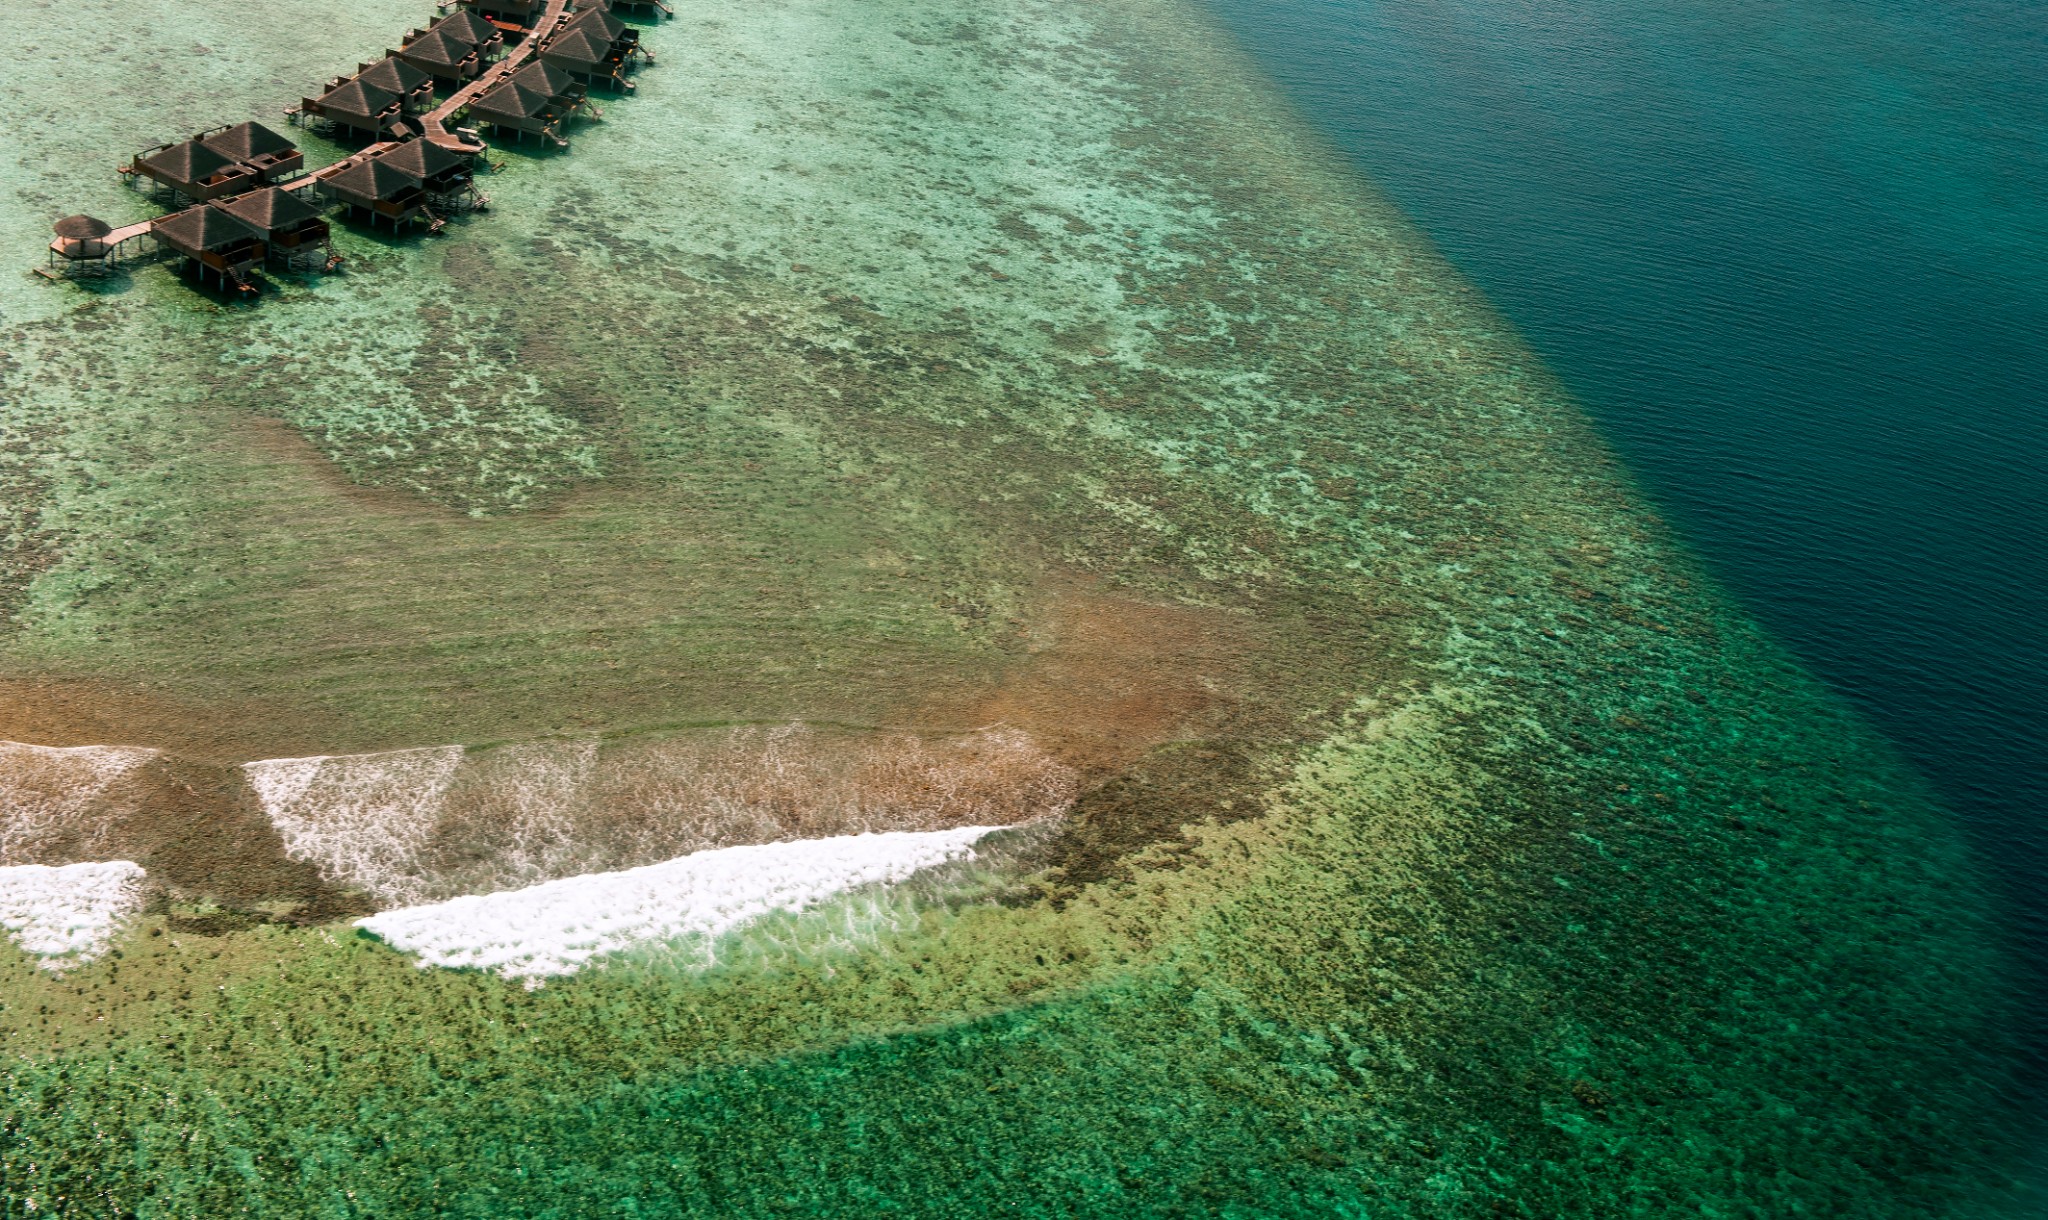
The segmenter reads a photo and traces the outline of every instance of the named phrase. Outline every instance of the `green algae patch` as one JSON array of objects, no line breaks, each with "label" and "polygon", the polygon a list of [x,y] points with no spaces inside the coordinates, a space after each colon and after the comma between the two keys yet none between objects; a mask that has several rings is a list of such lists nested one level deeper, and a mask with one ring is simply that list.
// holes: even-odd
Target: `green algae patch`
[{"label": "green algae patch", "polygon": [[[1401,1214],[1601,1214],[1630,1199],[1652,1210],[1954,1208],[1953,1168],[1970,1163],[1971,1047],[1996,1045],[1989,1015],[1952,1004],[1984,965],[1933,910],[1901,920],[1896,900],[1953,874],[1953,863],[1900,849],[1917,815],[1849,816],[1885,787],[1883,758],[1826,766],[1843,722],[1760,713],[1742,719],[1771,761],[1809,769],[1796,785],[1744,776],[1698,793],[1749,819],[1634,805],[1613,781],[1645,772],[1625,762],[1525,769],[1482,707],[1448,690],[1397,709],[1362,709],[1343,733],[1301,759],[1274,813],[1197,834],[1188,851],[1153,857],[1064,903],[902,903],[858,940],[764,928],[721,969],[685,975],[652,958],[530,991],[486,975],[421,971],[378,945],[333,931],[229,930],[212,937],[138,929],[123,958],[60,981],[8,979],[11,1102],[25,1116],[13,1166],[95,1127],[133,1132],[137,1155],[37,1173],[49,1196],[156,1199],[166,1214],[300,1214],[339,1194],[363,1214],[603,1208],[624,1197],[657,1214],[857,1214],[884,1201],[917,1214],[1207,1212],[1240,1205],[1305,1216],[1348,1206]],[[216,1172],[239,1152],[256,1171],[249,1180]]]},{"label": "green algae patch", "polygon": [[[428,746],[492,749],[805,721],[851,734],[1017,727],[1082,777],[1072,811],[986,874],[949,876],[739,930],[706,961],[652,950],[532,991],[480,973],[425,970],[340,922],[365,896],[277,861],[192,866],[107,958],[63,975],[0,960],[0,1180],[10,1200],[93,1215],[1264,1215],[1967,1214],[1995,1112],[1980,1085],[2002,1048],[2003,996],[1970,865],[1916,783],[1699,576],[1537,361],[1386,205],[1344,177],[1205,24],[1174,4],[952,6],[797,1],[690,11],[646,35],[663,61],[564,157],[505,152],[491,210],[430,241],[345,234],[346,278],[282,283],[254,310],[227,311],[149,272],[66,310],[11,311],[0,393],[2,735],[168,749],[196,801],[254,759]],[[257,78],[217,94],[239,117],[297,94]],[[395,32],[419,14],[377,5],[350,17]],[[246,56],[289,62],[288,39]]]}]

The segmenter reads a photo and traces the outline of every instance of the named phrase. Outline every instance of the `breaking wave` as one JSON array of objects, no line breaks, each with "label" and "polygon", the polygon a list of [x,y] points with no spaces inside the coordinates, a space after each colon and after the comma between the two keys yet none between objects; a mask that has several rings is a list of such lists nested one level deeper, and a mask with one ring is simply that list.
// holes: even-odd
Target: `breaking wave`
[{"label": "breaking wave", "polygon": [[1019,730],[1000,728],[947,737],[839,732],[800,724],[673,735],[602,744],[593,739],[527,743],[471,750],[455,745],[373,754],[259,761],[243,770],[290,857],[314,864],[331,881],[361,889],[382,903],[409,905],[645,865],[715,848],[895,832],[1012,825],[1063,812],[1077,793],[1077,775]]},{"label": "breaking wave", "polygon": [[533,887],[384,912],[355,922],[397,949],[417,954],[422,965],[475,968],[532,980],[573,973],[596,958],[642,945],[712,937],[774,911],[796,912],[859,886],[902,881],[921,870],[972,855],[975,843],[999,827],[966,827],[931,832],[893,832],[715,849],[640,868],[553,880]]},{"label": "breaking wave", "polygon": [[290,856],[316,865],[331,880],[365,890],[382,899],[408,900],[425,886],[425,855],[439,823],[443,796],[463,757],[463,747],[454,745],[371,754],[266,760],[244,764],[244,772]]},{"label": "breaking wave", "polygon": [[22,865],[0,867],[0,926],[21,950],[40,959],[38,965],[59,972],[93,960],[106,951],[125,919],[142,905],[144,870],[130,861],[107,861],[60,866]]}]

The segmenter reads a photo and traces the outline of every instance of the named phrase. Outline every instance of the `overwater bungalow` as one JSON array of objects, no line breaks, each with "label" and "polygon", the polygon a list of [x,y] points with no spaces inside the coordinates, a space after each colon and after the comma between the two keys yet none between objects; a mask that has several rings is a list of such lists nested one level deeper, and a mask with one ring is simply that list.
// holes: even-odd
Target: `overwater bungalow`
[{"label": "overwater bungalow", "polygon": [[584,28],[598,37],[608,41],[629,56],[639,50],[639,31],[623,22],[604,9],[593,7],[580,10],[563,25],[562,32]]},{"label": "overwater bungalow", "polygon": [[523,32],[531,29],[546,9],[546,0],[459,0],[462,7],[502,29],[507,28]]},{"label": "overwater bungalow", "polygon": [[444,86],[456,88],[481,74],[485,66],[479,47],[437,27],[423,32],[396,51],[387,51],[387,55],[398,58],[428,73]]},{"label": "overwater bungalow", "polygon": [[433,76],[395,56],[388,56],[372,64],[360,65],[355,78],[370,86],[398,95],[407,114],[425,113],[433,108],[435,87]]},{"label": "overwater bungalow", "polygon": [[200,202],[241,193],[264,184],[260,172],[194,139],[161,146],[136,154],[131,165],[121,168],[134,181],[149,180],[157,189],[169,192],[175,201]]},{"label": "overwater bungalow", "polygon": [[567,30],[552,38],[539,50],[539,61],[568,73],[587,85],[630,91],[632,84],[625,77],[627,56],[631,53],[588,27]]},{"label": "overwater bungalow", "polygon": [[588,8],[639,15],[652,15],[658,13],[665,16],[674,16],[674,10],[663,0],[585,0],[577,5],[579,10]]},{"label": "overwater bungalow", "polygon": [[487,205],[488,201],[474,186],[471,158],[452,151],[428,140],[416,139],[401,144],[379,155],[376,161],[394,168],[418,181],[427,197],[428,205],[440,212],[477,210]]},{"label": "overwater bungalow", "polygon": [[487,60],[494,59],[503,52],[505,40],[504,30],[467,9],[459,9],[431,22],[429,29],[441,31],[475,46],[482,57]]},{"label": "overwater bungalow", "polygon": [[332,248],[330,226],[318,210],[295,193],[274,186],[252,192],[216,206],[263,236],[269,262],[293,270],[330,268],[339,261]]},{"label": "overwater bungalow", "polygon": [[468,113],[470,122],[487,124],[501,132],[510,132],[521,141],[530,133],[559,144],[566,144],[566,129],[570,120],[585,106],[586,87],[566,72],[537,61],[511,75],[505,82],[485,92],[471,103]]},{"label": "overwater bungalow", "polygon": [[245,122],[203,133],[195,137],[202,146],[254,172],[261,184],[272,184],[294,176],[303,168],[304,156],[292,141],[259,123]]},{"label": "overwater bungalow", "polygon": [[299,113],[322,119],[353,133],[376,139],[398,138],[405,119],[405,106],[399,94],[367,83],[358,76],[329,90],[318,99],[302,99]]},{"label": "overwater bungalow", "polygon": [[379,158],[371,158],[321,181],[321,188],[327,197],[345,204],[353,214],[365,217],[373,223],[388,222],[394,229],[417,221],[424,221],[437,231],[442,223],[433,213],[421,179]]},{"label": "overwater bungalow", "polygon": [[203,203],[152,223],[150,232],[162,245],[184,256],[203,282],[213,282],[224,288],[252,294],[255,287],[245,279],[252,267],[266,256],[262,233],[227,212],[219,203]]},{"label": "overwater bungalow", "polygon": [[508,80],[518,82],[530,89],[545,93],[554,100],[573,107],[587,107],[587,88],[570,74],[560,69],[536,60],[512,75]]}]

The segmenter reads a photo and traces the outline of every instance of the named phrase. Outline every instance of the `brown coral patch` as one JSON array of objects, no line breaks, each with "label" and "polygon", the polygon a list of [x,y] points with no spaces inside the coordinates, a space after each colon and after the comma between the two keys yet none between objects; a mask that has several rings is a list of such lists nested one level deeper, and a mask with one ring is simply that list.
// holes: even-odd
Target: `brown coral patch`
[{"label": "brown coral patch", "polygon": [[1043,863],[1052,867],[1063,889],[1118,875],[1131,857],[1159,844],[1167,846],[1148,855],[1170,867],[1187,825],[1251,817],[1259,811],[1260,754],[1295,734],[1301,714],[1332,696],[1362,657],[1359,639],[1324,639],[1306,617],[1273,622],[1243,612],[1145,601],[1092,587],[1069,585],[1046,598],[1030,627],[1028,653],[1004,675],[1000,687],[952,713],[1022,727],[1081,774],[1085,785],[1059,832],[1046,843]]},{"label": "brown coral patch", "polygon": [[1088,587],[1068,586],[1046,598],[1024,632],[1028,639],[1026,654],[1004,674],[997,689],[938,703],[935,718],[1020,727],[1089,779],[1098,781],[1130,765],[1161,742],[1212,733],[1239,714],[1254,695],[1254,660],[1267,643],[1265,629],[1249,615],[1198,606],[1160,604]]},{"label": "brown coral patch", "polygon": [[223,763],[318,752],[331,747],[343,727],[303,708],[284,709],[253,701],[232,706],[188,700],[140,684],[102,679],[33,675],[0,678],[0,740],[67,746],[117,743],[158,749],[187,758]]}]

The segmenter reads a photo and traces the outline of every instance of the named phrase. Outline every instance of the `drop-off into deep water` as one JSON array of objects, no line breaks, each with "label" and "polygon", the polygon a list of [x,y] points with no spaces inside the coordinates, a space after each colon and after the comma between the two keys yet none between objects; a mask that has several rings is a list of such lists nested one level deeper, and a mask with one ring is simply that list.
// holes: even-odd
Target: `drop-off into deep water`
[{"label": "drop-off into deep water", "polygon": [[[83,296],[6,287],[0,739],[122,748],[117,775],[31,749],[8,752],[9,866],[132,859],[154,888],[107,953],[57,972],[22,952],[0,956],[1,1170],[9,1199],[141,1215],[922,1214],[1966,1214],[1997,1191],[1995,1092],[2009,1015],[1972,865],[1912,776],[1697,572],[1541,365],[1389,206],[1343,174],[1206,24],[1175,4],[856,5],[810,1],[682,11],[647,37],[662,62],[565,156],[504,151],[490,211],[437,240],[346,236],[347,276],[278,283],[257,309],[225,308],[156,272]],[[1011,825],[971,859],[530,987],[492,972],[431,969],[352,926],[373,911],[778,839]],[[382,2],[300,31],[185,4],[119,50],[132,91],[31,127],[9,153],[0,237],[33,252],[50,215],[137,209],[102,170],[116,150],[276,105],[422,14]],[[7,19],[15,37],[61,50],[115,18],[80,8]],[[62,55],[0,80],[16,114],[79,83]],[[328,828],[399,827],[402,852],[342,851]]]}]

